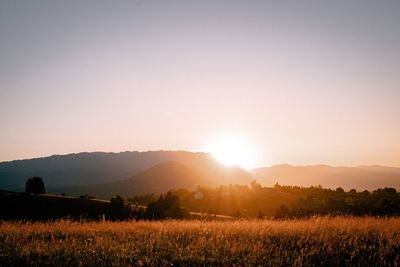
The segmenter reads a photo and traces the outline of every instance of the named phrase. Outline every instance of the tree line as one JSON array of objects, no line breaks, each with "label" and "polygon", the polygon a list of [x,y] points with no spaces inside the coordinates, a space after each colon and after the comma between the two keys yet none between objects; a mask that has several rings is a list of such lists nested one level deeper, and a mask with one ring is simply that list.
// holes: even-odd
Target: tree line
[{"label": "tree line", "polygon": [[282,204],[277,211],[276,216],[281,218],[302,217],[317,215],[348,215],[361,216],[365,215],[378,216],[400,216],[400,194],[393,188],[381,188],[371,192],[366,190],[359,192],[354,189],[347,191],[339,187],[335,190],[318,187],[313,187],[305,188],[293,186],[280,186],[278,183],[275,188],[281,191],[296,194],[302,194],[302,197],[296,202],[290,205]]},{"label": "tree line", "polygon": [[[400,194],[393,188],[383,188],[372,191],[358,191],[354,189],[347,191],[341,188],[329,189],[318,186],[305,187],[280,185],[276,183],[274,187],[263,187],[254,180],[248,185],[229,185],[212,188],[199,186],[196,190],[176,189],[161,195],[153,194],[128,198],[116,196],[111,199],[107,209],[97,209],[97,213],[102,212],[111,220],[139,219],[152,220],[189,218],[189,211],[204,213],[212,215],[218,214],[227,215],[239,218],[289,218],[306,217],[316,215],[349,215],[362,216],[366,215],[379,216],[400,216]],[[30,194],[42,194],[46,192],[43,180],[39,177],[33,177],[26,180],[26,192]],[[84,195],[79,198],[85,200],[93,199],[93,196]]]},{"label": "tree line", "polygon": [[[236,185],[220,186],[215,188],[199,187],[193,191],[181,189],[171,191],[180,198],[182,206],[192,211],[213,214],[219,214],[228,215],[240,218],[285,218],[306,217],[316,215],[347,215],[362,216],[366,215],[377,216],[400,216],[400,193],[393,188],[385,188],[377,189],[371,192],[366,190],[360,191],[353,189],[346,191],[341,188],[333,189],[329,189],[318,186],[305,187],[293,186],[285,186],[277,184],[273,187],[263,187],[254,180],[250,185]],[[154,195],[146,195],[144,196],[137,196],[129,199],[134,203],[138,203],[142,205],[146,205],[158,197]],[[203,197],[196,199],[196,193]]]},{"label": "tree line", "polygon": [[113,220],[135,219],[138,220],[151,220],[174,219],[182,219],[189,218],[190,213],[186,209],[181,207],[180,200],[178,196],[171,191],[168,191],[165,195],[161,194],[157,199],[150,202],[145,206],[134,204],[127,199],[119,195],[111,198],[110,205],[111,210],[110,217]]}]

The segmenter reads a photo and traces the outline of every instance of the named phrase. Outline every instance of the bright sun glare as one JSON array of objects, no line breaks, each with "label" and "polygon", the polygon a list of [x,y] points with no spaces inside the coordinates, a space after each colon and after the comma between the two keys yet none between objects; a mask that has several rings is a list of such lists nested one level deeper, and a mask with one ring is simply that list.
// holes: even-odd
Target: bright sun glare
[{"label": "bright sun glare", "polygon": [[255,158],[251,146],[243,139],[239,137],[233,136],[224,136],[213,140],[210,144],[207,150],[221,163],[226,166],[237,165],[244,168],[249,169],[254,166],[254,162]]}]

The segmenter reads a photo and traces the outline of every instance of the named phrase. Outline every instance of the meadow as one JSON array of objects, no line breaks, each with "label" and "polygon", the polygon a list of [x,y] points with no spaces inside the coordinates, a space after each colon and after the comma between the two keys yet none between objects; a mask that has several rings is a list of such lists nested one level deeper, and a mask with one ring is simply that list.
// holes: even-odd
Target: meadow
[{"label": "meadow", "polygon": [[53,222],[0,222],[0,265],[5,266],[141,266],[191,266],[195,265],[254,266],[375,266],[400,266],[400,218],[344,217],[316,217],[314,218],[278,221],[274,220],[204,221],[136,221],[118,222],[77,222],[65,220]]}]

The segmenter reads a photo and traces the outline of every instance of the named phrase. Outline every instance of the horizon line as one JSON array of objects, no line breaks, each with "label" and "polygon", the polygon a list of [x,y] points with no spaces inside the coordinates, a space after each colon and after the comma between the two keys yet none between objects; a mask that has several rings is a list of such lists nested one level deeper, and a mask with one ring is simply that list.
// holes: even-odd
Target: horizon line
[{"label": "horizon line", "polygon": [[[212,154],[212,152],[198,149],[194,150],[182,150],[160,149],[158,150],[128,150],[116,152],[114,151],[98,151],[100,150],[92,151],[87,151],[73,152],[62,154],[56,154],[46,155],[29,158],[23,158],[10,160],[0,161],[0,164],[4,164],[18,161],[22,161],[37,160],[51,157],[55,157],[60,156],[58,157],[66,156],[84,154],[92,154],[96,153],[111,154],[134,153],[165,152],[180,152],[198,154]],[[272,168],[270,167],[285,165],[293,167],[331,167],[335,168],[368,167],[375,167],[396,168],[400,168],[400,166],[385,165],[377,164],[370,164],[348,165],[339,165],[319,163],[296,164],[285,162],[279,162],[281,163],[276,163],[269,165],[261,165],[254,168],[248,169],[238,166],[249,171],[264,168]]]}]

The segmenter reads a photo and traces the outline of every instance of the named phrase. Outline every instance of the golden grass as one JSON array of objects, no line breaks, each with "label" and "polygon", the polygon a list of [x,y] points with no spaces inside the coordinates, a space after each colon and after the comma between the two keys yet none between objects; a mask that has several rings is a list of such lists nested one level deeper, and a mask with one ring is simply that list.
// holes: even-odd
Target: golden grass
[{"label": "golden grass", "polygon": [[220,265],[229,266],[233,265],[250,266],[259,265],[266,266],[311,266],[315,265],[332,266],[356,265],[361,266],[400,266],[400,218],[378,218],[318,217],[309,219],[278,221],[267,220],[259,221],[213,221],[209,222],[195,221],[129,222],[89,222],[83,223],[67,221],[37,223],[1,222],[0,227],[0,265],[19,266],[25,265],[84,266],[104,266],[149,265],[153,266],[178,265]]}]

